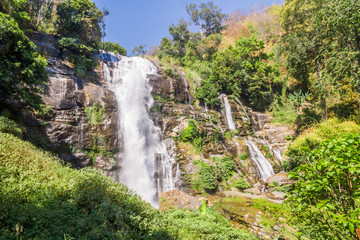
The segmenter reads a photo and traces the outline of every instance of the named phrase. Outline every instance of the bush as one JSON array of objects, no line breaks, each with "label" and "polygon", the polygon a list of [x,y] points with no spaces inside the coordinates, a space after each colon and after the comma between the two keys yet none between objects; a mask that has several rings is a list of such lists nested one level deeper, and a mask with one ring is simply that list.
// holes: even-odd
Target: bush
[{"label": "bush", "polygon": [[308,163],[298,167],[295,172],[288,175],[292,179],[298,180],[294,185],[294,190],[290,192],[289,197],[286,201],[290,204],[293,215],[293,220],[299,223],[300,230],[311,239],[355,239],[357,236],[355,229],[359,227],[360,221],[358,218],[360,211],[360,204],[358,200],[360,193],[360,134],[357,133],[333,138],[323,142],[313,150],[305,154]]},{"label": "bush", "polygon": [[[126,186],[115,182],[97,170],[89,169],[77,170],[62,166],[59,159],[37,149],[31,144],[6,133],[0,133],[0,235],[7,239],[15,239],[20,236],[24,239],[63,239],[65,234],[70,237],[77,239],[148,239],[171,238],[166,234],[163,223],[159,222],[160,213],[131,192]],[[162,236],[158,236],[160,229],[164,230]]]},{"label": "bush", "polygon": [[248,154],[246,153],[241,153],[239,156],[239,157],[241,160],[245,160],[249,158]]},{"label": "bush", "polygon": [[24,32],[20,30],[16,21],[7,15],[0,12],[0,77],[1,81],[0,94],[0,101],[13,100],[25,106],[37,109],[42,102],[40,95],[42,92],[42,85],[48,77],[45,68],[47,63],[45,59],[36,52],[35,46],[24,33]]},{"label": "bush", "polygon": [[247,181],[242,178],[238,178],[240,179],[235,180],[232,185],[233,186],[236,188],[240,189],[238,190],[243,190],[249,188],[250,188],[250,186],[247,182]]},{"label": "bush", "polygon": [[102,123],[102,119],[104,115],[105,109],[105,108],[101,106],[99,102],[95,102],[93,106],[91,107],[86,107],[85,110],[86,116],[88,120],[88,123],[92,125],[99,125]]},{"label": "bush", "polygon": [[22,132],[20,128],[18,127],[17,123],[5,117],[1,116],[0,117],[0,132],[5,133],[9,133],[14,135],[15,136],[20,137],[22,136]]},{"label": "bush", "polygon": [[206,214],[202,215],[199,211],[186,211],[178,209],[171,209],[166,212],[166,216],[172,223],[168,228],[170,233],[177,233],[183,239],[203,239],[216,240],[220,239],[225,240],[231,239],[246,240],[253,240],[258,239],[256,236],[242,229],[238,229],[232,228],[228,220],[227,220],[217,212],[210,209],[206,209]]},{"label": "bush", "polygon": [[214,170],[215,174],[216,177],[218,181],[223,182],[221,181],[226,181],[232,177],[235,171],[235,166],[232,158],[226,156],[226,157],[219,158],[221,157],[214,157],[211,159],[215,164]]},{"label": "bush", "polygon": [[195,120],[191,119],[188,122],[188,126],[184,129],[179,132],[179,136],[182,141],[186,142],[190,142],[199,150],[201,149],[203,142],[202,143],[202,138],[200,130],[198,128],[198,124]]},{"label": "bush", "polygon": [[127,56],[127,50],[120,46],[119,44],[111,42],[100,42],[99,47],[99,48],[103,50],[108,51],[125,56]]},{"label": "bush", "polygon": [[284,164],[284,168],[286,171],[290,171],[301,164],[306,162],[306,157],[307,153],[319,146],[323,142],[329,139],[336,137],[340,137],[349,133],[355,133],[360,134],[360,126],[354,122],[348,121],[341,122],[340,120],[334,118],[323,122],[314,127],[307,130],[302,134],[297,137],[287,150],[286,154],[289,158]]},{"label": "bush", "polygon": [[218,186],[210,166],[206,164],[203,162],[199,162],[198,164],[199,168],[198,175],[199,173],[199,178],[201,185],[205,191],[209,193],[213,193],[217,191]]}]

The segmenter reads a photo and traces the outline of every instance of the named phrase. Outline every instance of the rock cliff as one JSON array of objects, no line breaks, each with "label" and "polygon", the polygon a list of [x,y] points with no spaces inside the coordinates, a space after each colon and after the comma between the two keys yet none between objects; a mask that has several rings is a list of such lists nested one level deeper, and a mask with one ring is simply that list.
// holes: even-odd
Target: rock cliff
[{"label": "rock cliff", "polygon": [[[199,168],[194,162],[201,159],[211,165],[211,156],[229,156],[233,158],[236,166],[235,178],[243,176],[252,187],[260,181],[258,170],[250,156],[246,141],[252,140],[270,162],[276,172],[280,172],[282,167],[282,155],[288,143],[287,135],[293,135],[292,131],[288,126],[272,124],[270,116],[256,112],[242,104],[241,100],[235,97],[228,96],[228,98],[236,131],[230,131],[225,114],[224,95],[220,96],[221,107],[214,110],[208,110],[198,104],[190,105],[192,97],[188,87],[189,83],[182,72],[174,68],[165,70],[158,63],[154,62],[157,67],[157,73],[149,76],[153,96],[155,100],[151,110],[152,119],[161,130],[169,151],[175,158],[178,164],[174,166],[174,174],[178,165],[182,173],[181,181],[177,184],[179,189],[192,194],[198,193],[192,186]],[[43,99],[49,109],[46,116],[39,116],[35,113],[24,112],[23,117],[26,130],[26,138],[53,152],[76,168],[92,166],[102,169],[112,176],[119,170],[120,154],[122,147],[122,137],[118,130],[118,107],[114,94],[106,85],[102,68],[103,60],[99,59],[98,66],[83,78],[76,76],[73,65],[64,60],[64,53],[59,48],[56,37],[37,33],[33,33],[30,37],[36,44],[40,53],[48,59],[48,65],[49,81],[45,88]],[[189,119],[195,120],[202,135],[202,146],[201,151],[197,150],[192,146],[179,140],[179,133],[187,127]]]}]

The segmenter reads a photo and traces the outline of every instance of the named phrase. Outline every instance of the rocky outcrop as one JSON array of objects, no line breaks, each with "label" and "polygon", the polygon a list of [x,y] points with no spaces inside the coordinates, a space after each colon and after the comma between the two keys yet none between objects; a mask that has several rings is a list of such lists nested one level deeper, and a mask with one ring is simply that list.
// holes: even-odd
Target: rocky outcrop
[{"label": "rocky outcrop", "polygon": [[[72,167],[80,168],[93,165],[101,169],[108,171],[113,171],[117,169],[118,153],[120,149],[119,142],[118,127],[117,104],[113,93],[107,89],[103,82],[103,75],[101,67],[89,72],[86,77],[82,78],[76,76],[73,65],[63,59],[63,54],[58,46],[57,37],[49,35],[37,33],[32,33],[30,37],[37,47],[38,52],[47,58],[48,63],[47,70],[49,75],[48,82],[45,87],[43,96],[43,100],[47,107],[47,113],[44,117],[37,114],[24,111],[23,118],[26,130],[25,137],[41,147],[53,152],[66,162],[70,163]],[[91,118],[95,116],[101,119],[94,121]]]},{"label": "rocky outcrop", "polygon": [[206,199],[202,197],[195,197],[185,193],[178,190],[171,190],[173,191],[163,192],[165,193],[160,193],[159,200],[160,198],[160,204],[159,209],[163,211],[167,211],[170,207],[181,208],[185,208],[195,210],[199,208],[202,204],[202,201]]}]

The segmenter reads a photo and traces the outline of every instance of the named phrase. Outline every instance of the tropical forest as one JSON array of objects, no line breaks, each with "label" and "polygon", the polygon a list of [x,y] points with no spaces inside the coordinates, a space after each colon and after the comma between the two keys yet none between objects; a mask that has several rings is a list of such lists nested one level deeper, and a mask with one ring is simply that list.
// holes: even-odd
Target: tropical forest
[{"label": "tropical forest", "polygon": [[[0,0],[0,240],[43,240],[149,239],[260,240],[360,240],[360,0],[282,0],[256,1],[250,6],[250,1],[169,1],[151,0],[152,9],[147,9],[150,1],[80,0]],[[152,21],[151,34],[145,32],[128,41],[146,22]],[[124,23],[131,30],[125,30],[119,19],[127,14],[139,16]],[[147,43],[155,36],[157,44]],[[145,18],[150,13],[154,13],[154,18]]]}]

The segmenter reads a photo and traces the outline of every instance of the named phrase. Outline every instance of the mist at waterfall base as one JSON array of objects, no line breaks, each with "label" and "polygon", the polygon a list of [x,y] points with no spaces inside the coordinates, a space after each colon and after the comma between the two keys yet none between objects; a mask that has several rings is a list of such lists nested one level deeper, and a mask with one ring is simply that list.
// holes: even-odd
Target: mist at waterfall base
[{"label": "mist at waterfall base", "polygon": [[108,53],[102,53],[100,57],[105,60],[103,65],[105,78],[107,82],[109,89],[114,92],[118,103],[119,119],[119,138],[122,143],[123,149],[121,156],[122,159],[119,180],[134,191],[153,206],[158,207],[159,202],[158,193],[175,189],[175,182],[173,174],[173,165],[177,162],[169,156],[165,144],[162,140],[160,129],[155,126],[149,115],[150,109],[154,101],[151,94],[152,89],[149,83],[148,75],[152,74],[156,74],[156,67],[148,60],[138,57],[127,57],[115,55]]}]

